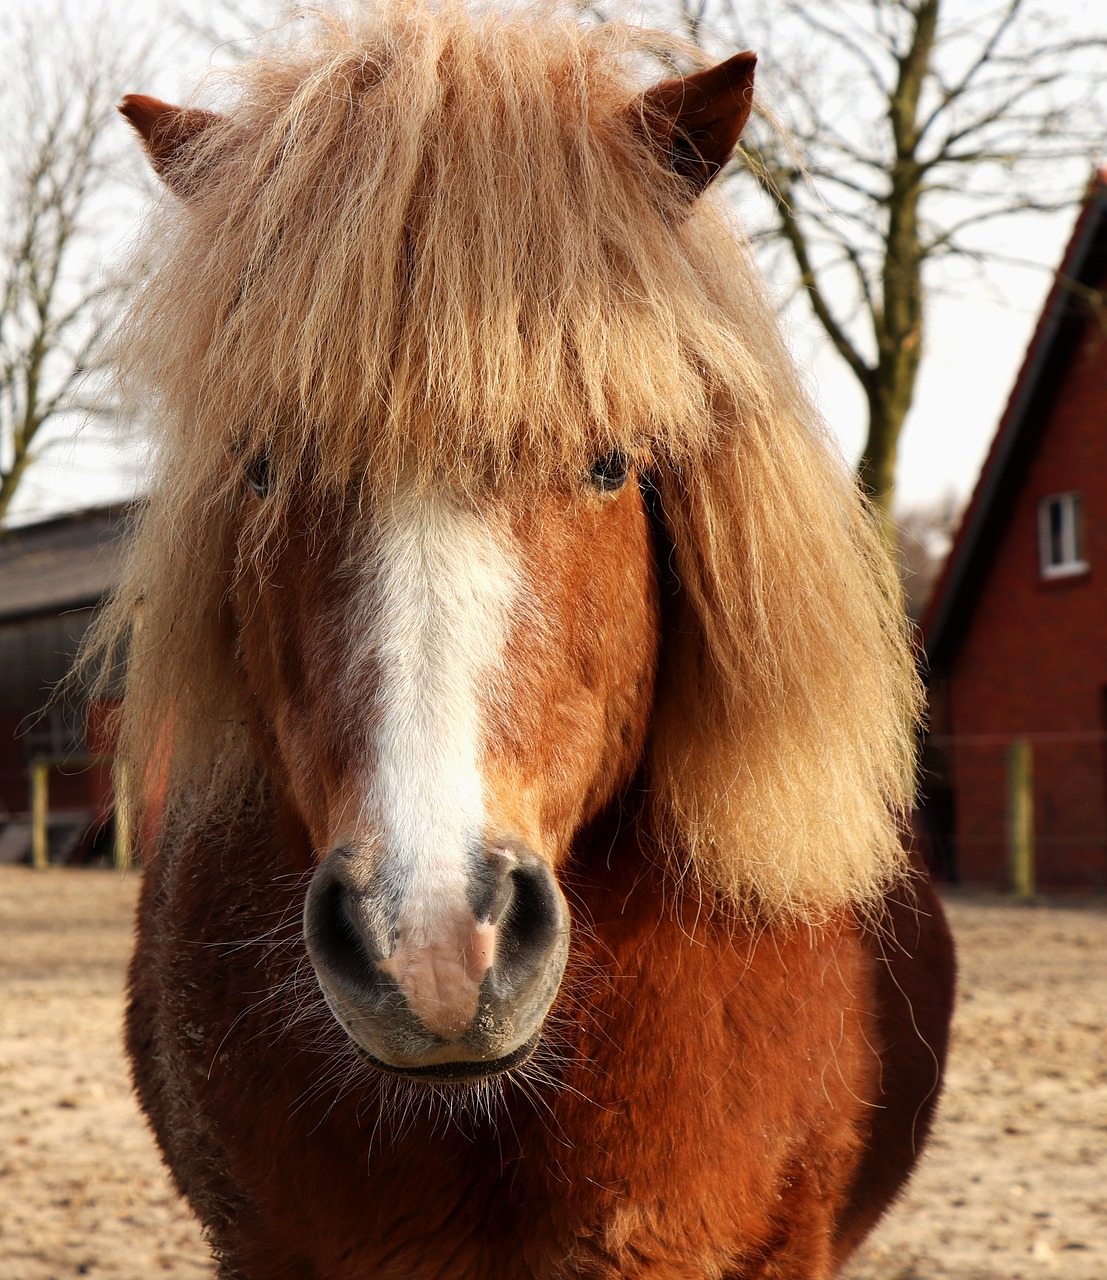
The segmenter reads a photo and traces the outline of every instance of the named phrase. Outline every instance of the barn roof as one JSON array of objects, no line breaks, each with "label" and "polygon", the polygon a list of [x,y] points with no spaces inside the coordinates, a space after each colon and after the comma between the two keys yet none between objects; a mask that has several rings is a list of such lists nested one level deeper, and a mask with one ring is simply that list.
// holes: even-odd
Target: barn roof
[{"label": "barn roof", "polygon": [[1011,512],[1078,348],[1090,312],[1084,300],[1088,290],[1098,289],[1107,271],[1107,169],[1094,174],[1084,204],[1034,332],[975,489],[922,622],[925,649],[932,672],[940,673],[949,667],[971,619],[973,608],[1001,543]]},{"label": "barn roof", "polygon": [[125,541],[123,536],[131,507],[121,505],[91,509],[38,523],[14,528],[0,535],[0,623],[96,605],[116,583]]}]

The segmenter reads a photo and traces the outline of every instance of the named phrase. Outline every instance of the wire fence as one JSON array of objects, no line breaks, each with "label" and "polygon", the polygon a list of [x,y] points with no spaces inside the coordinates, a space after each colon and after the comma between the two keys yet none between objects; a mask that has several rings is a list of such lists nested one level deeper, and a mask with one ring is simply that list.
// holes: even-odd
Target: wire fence
[{"label": "wire fence", "polygon": [[1107,890],[1107,732],[1100,730],[1063,730],[1027,733],[934,734],[927,739],[923,753],[923,777],[918,828],[929,861],[940,876],[959,881],[1010,887],[1021,896],[1030,896],[1038,889]]},{"label": "wire fence", "polygon": [[[919,806],[913,823],[916,842],[931,871],[941,880],[1009,888],[1022,898],[1043,890],[1107,891],[1107,731],[1080,730],[1030,733],[931,734],[925,741]],[[129,832],[114,830],[114,799],[107,756],[34,754],[25,764],[0,770],[0,861],[24,861],[33,854],[37,862],[106,860],[127,861],[131,857]]]}]

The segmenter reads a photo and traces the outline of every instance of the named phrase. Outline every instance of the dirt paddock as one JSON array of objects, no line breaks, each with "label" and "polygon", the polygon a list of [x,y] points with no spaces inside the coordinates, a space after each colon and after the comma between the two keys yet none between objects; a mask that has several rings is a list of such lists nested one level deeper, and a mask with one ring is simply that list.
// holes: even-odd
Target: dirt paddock
[{"label": "dirt paddock", "polygon": [[[1096,1280],[1107,1278],[1107,905],[1013,907],[998,900],[957,895],[948,903],[961,954],[962,986],[950,1076],[937,1137],[909,1193],[851,1267],[850,1280],[1021,1280],[1032,1277]],[[0,1280],[200,1278],[213,1274],[197,1226],[173,1192],[130,1093],[119,1041],[124,971],[137,878],[110,872],[0,868]]]}]

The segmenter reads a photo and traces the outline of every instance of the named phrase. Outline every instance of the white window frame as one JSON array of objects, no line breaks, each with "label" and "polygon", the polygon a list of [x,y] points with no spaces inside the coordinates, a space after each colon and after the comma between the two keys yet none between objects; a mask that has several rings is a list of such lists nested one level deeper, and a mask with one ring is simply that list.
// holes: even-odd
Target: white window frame
[{"label": "white window frame", "polygon": [[[1077,491],[1047,495],[1040,499],[1038,506],[1038,532],[1040,572],[1043,579],[1057,579],[1087,573],[1090,567],[1083,557],[1082,495]],[[1059,514],[1059,529],[1055,530],[1053,512]]]}]

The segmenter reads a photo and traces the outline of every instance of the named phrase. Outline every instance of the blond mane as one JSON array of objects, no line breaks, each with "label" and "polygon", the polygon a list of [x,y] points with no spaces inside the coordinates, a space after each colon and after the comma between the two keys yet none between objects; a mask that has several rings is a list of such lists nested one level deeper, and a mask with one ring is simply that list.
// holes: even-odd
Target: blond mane
[{"label": "blond mane", "polygon": [[199,822],[244,802],[261,775],[242,722],[224,603],[244,456],[266,452],[275,477],[274,525],[299,484],[323,491],[389,488],[402,468],[428,484],[554,483],[615,448],[632,455],[656,477],[683,587],[681,615],[667,640],[648,766],[650,824],[672,861],[745,908],[818,919],[844,902],[871,902],[903,865],[898,824],[911,795],[917,691],[895,582],[863,504],[800,387],[746,245],[715,196],[687,207],[686,192],[645,138],[634,109],[661,37],[622,26],[588,27],[550,8],[508,15],[388,0],[350,22],[316,19],[301,43],[236,70],[221,87],[221,122],[205,131],[187,157],[193,198],[163,204],[143,251],[152,268],[120,338],[129,393],[158,440],[157,475],[125,579],[91,641],[97,656],[129,648],[119,756],[174,821]]}]

